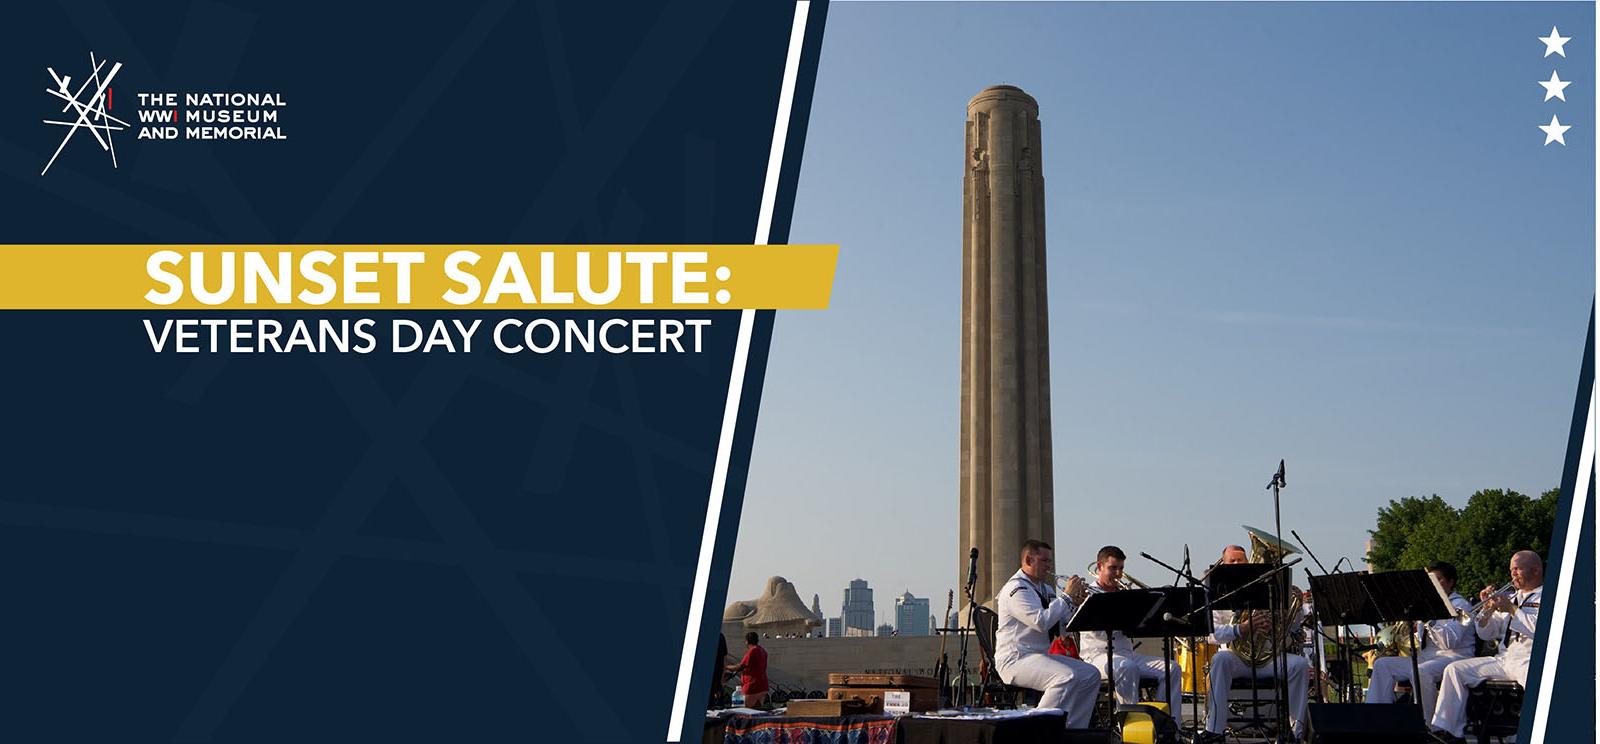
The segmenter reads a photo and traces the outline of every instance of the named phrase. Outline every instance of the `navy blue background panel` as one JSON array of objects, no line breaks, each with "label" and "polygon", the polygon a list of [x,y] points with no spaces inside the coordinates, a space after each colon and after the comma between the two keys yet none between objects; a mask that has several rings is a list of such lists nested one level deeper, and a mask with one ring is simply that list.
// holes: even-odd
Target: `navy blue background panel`
[{"label": "navy blue background panel", "polygon": [[[0,550],[2,739],[10,741],[660,741],[667,727],[738,327],[737,312],[712,312],[701,354],[499,354],[481,336],[473,354],[154,354],[140,321],[147,317],[396,318],[599,317],[591,314],[468,312],[442,314],[41,312],[0,312]],[[704,2],[614,6],[499,1],[418,7],[297,2],[69,3],[10,8],[1,47],[0,185],[7,243],[750,243],[755,231],[794,9],[788,4]],[[150,141],[117,135],[117,168],[93,142],[74,141],[41,177],[62,132],[40,121],[60,114],[46,67],[83,81],[90,55],[121,63],[110,114],[132,116],[136,92],[278,92],[284,141]]]},{"label": "navy blue background panel", "polygon": [[[1592,469],[1585,476],[1580,469],[1584,431],[1589,418],[1594,382],[1595,321],[1592,308],[1570,426],[1568,450],[1563,470],[1560,499],[1543,586],[1546,606],[1555,601],[1562,588],[1561,576],[1564,570],[1571,569],[1569,597],[1561,613],[1564,623],[1561,648],[1552,650],[1553,623],[1544,621],[1545,617],[1555,618],[1553,612],[1541,616],[1541,624],[1537,630],[1517,740],[1530,742],[1546,667],[1556,663],[1554,684],[1551,688],[1544,741],[1555,742],[1594,740],[1595,688],[1595,528],[1594,509],[1595,484]],[[1576,548],[1569,542],[1568,533],[1573,519],[1582,519]],[[1574,550],[1576,558],[1569,567],[1566,554]],[[1582,511],[1575,509],[1581,497],[1585,504]]]}]

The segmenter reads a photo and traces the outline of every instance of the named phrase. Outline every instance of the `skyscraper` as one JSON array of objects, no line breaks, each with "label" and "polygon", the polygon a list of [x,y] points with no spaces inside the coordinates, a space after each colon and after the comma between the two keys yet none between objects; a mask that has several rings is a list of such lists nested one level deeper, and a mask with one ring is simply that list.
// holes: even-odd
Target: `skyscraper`
[{"label": "skyscraper", "polygon": [[924,636],[931,635],[931,631],[928,598],[916,598],[908,591],[896,598],[895,617],[895,625],[900,636]]},{"label": "skyscraper", "polygon": [[872,591],[865,580],[855,578],[844,591],[844,600],[841,614],[845,628],[854,628],[872,631],[875,627],[875,618]]}]

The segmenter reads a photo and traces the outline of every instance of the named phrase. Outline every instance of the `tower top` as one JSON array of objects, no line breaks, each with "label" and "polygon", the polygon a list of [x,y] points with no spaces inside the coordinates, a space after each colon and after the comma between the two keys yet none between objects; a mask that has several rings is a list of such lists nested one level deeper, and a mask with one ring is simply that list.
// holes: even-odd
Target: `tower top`
[{"label": "tower top", "polygon": [[986,103],[1014,102],[1021,103],[1037,114],[1038,105],[1036,100],[1030,95],[1017,86],[1006,84],[1001,84],[985,88],[972,97],[968,105],[969,112],[974,108]]}]

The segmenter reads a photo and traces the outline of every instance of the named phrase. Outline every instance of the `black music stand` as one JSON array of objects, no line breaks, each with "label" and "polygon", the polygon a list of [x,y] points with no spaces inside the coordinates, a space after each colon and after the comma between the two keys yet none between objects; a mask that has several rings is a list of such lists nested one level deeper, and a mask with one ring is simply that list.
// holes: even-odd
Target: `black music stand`
[{"label": "black music stand", "polygon": [[1279,572],[1276,577],[1264,578],[1275,570],[1273,565],[1260,563],[1222,564],[1215,567],[1206,578],[1206,586],[1210,593],[1212,608],[1222,610],[1271,609],[1271,594],[1275,584],[1283,597],[1288,595],[1289,578],[1286,572]]},{"label": "black music stand", "polygon": [[1120,590],[1089,595],[1073,615],[1065,627],[1066,632],[1100,631],[1107,633],[1105,678],[1108,690],[1108,709],[1114,717],[1117,709],[1115,701],[1115,679],[1113,663],[1115,632],[1122,632],[1126,635],[1131,630],[1143,626],[1159,615],[1167,590]]},{"label": "black music stand", "polygon": [[[1171,681],[1172,650],[1171,641],[1176,637],[1196,638],[1209,636],[1213,631],[1212,613],[1201,611],[1206,605],[1205,589],[1198,587],[1163,587],[1158,590],[1162,595],[1162,602],[1148,621],[1127,632],[1130,637],[1148,638],[1161,637],[1163,645],[1163,673],[1167,682]],[[1182,724],[1181,711],[1168,711],[1177,723]],[[1182,683],[1180,679],[1178,695],[1181,704]]]},{"label": "black music stand", "polygon": [[1369,574],[1362,577],[1362,583],[1384,623],[1406,622],[1408,627],[1407,635],[1413,672],[1412,680],[1413,702],[1421,708],[1421,684],[1417,658],[1415,623],[1454,617],[1455,611],[1443,589],[1429,573],[1421,569],[1413,569]]},{"label": "black music stand", "polygon": [[1147,591],[1161,595],[1161,603],[1149,620],[1129,632],[1130,636],[1143,638],[1166,637],[1209,636],[1213,631],[1212,618],[1208,612],[1194,612],[1206,606],[1205,590],[1200,587],[1163,587]]},{"label": "black music stand", "polygon": [[[1206,582],[1210,592],[1212,606],[1217,609],[1266,611],[1288,605],[1291,577],[1285,565],[1248,563],[1218,565],[1210,573]],[[1275,617],[1272,632],[1273,698],[1278,720],[1277,739],[1283,736],[1282,728],[1287,724],[1288,703],[1286,685],[1286,669],[1280,669],[1282,657],[1289,651],[1279,647],[1279,636],[1284,635],[1287,629],[1278,629]],[[1258,667],[1250,666],[1252,706],[1258,706]],[[1258,716],[1254,725],[1262,726]]]},{"label": "black music stand", "polygon": [[1314,598],[1315,624],[1339,626],[1340,632],[1339,653],[1343,668],[1341,701],[1353,702],[1355,690],[1352,653],[1345,641],[1349,626],[1356,625],[1377,626],[1384,621],[1368,588],[1363,582],[1366,572],[1348,572],[1309,577]]},{"label": "black music stand", "polygon": [[1311,589],[1315,598],[1316,614],[1329,625],[1374,625],[1382,622],[1382,616],[1364,580],[1369,574],[1365,572],[1349,572],[1309,577]]},{"label": "black music stand", "polygon": [[1368,574],[1364,576],[1363,583],[1379,612],[1387,622],[1436,620],[1454,617],[1456,612],[1447,595],[1431,574],[1421,569],[1411,569]]},{"label": "black music stand", "polygon": [[[1170,587],[1159,616],[1166,622],[1175,624],[1165,629],[1181,635],[1188,632],[1187,647],[1194,657],[1188,677],[1189,681],[1196,689],[1192,698],[1193,726],[1203,728],[1203,717],[1199,706],[1198,672],[1199,658],[1197,633],[1208,636],[1213,632],[1212,615],[1206,593],[1202,585],[1203,580],[1190,573],[1191,563],[1187,544],[1184,549],[1184,560],[1181,568],[1176,568],[1147,553],[1140,553],[1144,558],[1174,573],[1175,580],[1187,582],[1184,586]],[[1175,636],[1163,636],[1164,652],[1167,664],[1171,663],[1172,653],[1171,642]],[[1183,728],[1181,711],[1174,711],[1173,719]],[[1204,619],[1197,618],[1196,614],[1204,614]],[[1181,703],[1182,680],[1179,693]]]}]

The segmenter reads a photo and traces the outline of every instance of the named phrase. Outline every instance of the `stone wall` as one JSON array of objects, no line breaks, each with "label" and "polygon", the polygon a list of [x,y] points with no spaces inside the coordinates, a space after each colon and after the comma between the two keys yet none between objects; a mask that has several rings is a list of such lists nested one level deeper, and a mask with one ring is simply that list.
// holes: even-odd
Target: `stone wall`
[{"label": "stone wall", "polygon": [[[931,636],[892,636],[888,637],[869,637],[762,639],[762,645],[768,650],[768,676],[773,684],[826,692],[828,685],[828,675],[835,672],[933,675],[938,657],[940,638]],[[729,637],[729,653],[737,659],[747,649],[742,637]],[[959,652],[958,640],[952,638],[947,649],[952,666],[956,663]],[[976,668],[979,651],[974,643],[968,650],[969,664]]]}]

